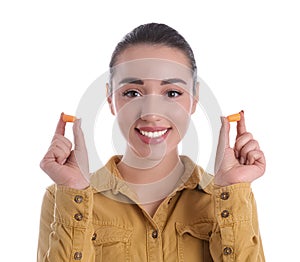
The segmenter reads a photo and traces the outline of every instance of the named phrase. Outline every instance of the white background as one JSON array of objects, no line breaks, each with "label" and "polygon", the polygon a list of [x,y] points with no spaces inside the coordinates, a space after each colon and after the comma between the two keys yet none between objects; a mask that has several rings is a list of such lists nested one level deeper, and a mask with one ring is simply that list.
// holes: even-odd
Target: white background
[{"label": "white background", "polygon": [[[39,168],[39,163],[48,147],[61,110],[73,115],[82,95],[90,84],[107,69],[111,54],[117,42],[129,31],[140,24],[148,22],[163,22],[175,28],[188,40],[195,52],[200,76],[214,92],[225,115],[244,109],[248,128],[259,142],[267,157],[267,170],[265,176],[254,182],[253,187],[258,206],[261,232],[267,261],[298,261],[299,245],[299,154],[299,96],[300,48],[299,29],[300,21],[298,1],[235,0],[219,1],[77,1],[55,1],[11,1],[0,2],[0,48],[1,163],[1,217],[1,261],[35,261],[41,201],[46,187],[52,182]],[[109,124],[103,121],[103,132],[110,132]]]}]

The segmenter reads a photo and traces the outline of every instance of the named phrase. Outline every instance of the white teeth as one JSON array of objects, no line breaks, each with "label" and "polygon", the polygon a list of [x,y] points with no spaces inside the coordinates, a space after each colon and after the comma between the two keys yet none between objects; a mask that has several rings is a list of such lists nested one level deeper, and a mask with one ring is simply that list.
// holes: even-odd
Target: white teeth
[{"label": "white teeth", "polygon": [[156,138],[161,136],[165,134],[168,130],[167,129],[165,130],[152,132],[148,132],[146,131],[140,130],[140,133],[145,136],[151,138]]}]

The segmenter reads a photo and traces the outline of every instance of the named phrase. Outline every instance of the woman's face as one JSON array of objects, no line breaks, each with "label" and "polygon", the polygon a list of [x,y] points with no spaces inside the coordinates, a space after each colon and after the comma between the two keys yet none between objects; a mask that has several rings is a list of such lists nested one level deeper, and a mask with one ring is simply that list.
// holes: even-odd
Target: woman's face
[{"label": "woman's face", "polygon": [[112,92],[108,98],[112,113],[117,116],[119,126],[127,142],[128,146],[138,157],[156,160],[160,159],[169,153],[175,150],[185,134],[189,125],[190,116],[195,110],[197,102],[197,98],[193,94],[193,73],[190,68],[189,60],[181,50],[160,45],[151,45],[143,44],[130,47],[124,50],[118,57],[115,67],[113,68],[112,83]]}]

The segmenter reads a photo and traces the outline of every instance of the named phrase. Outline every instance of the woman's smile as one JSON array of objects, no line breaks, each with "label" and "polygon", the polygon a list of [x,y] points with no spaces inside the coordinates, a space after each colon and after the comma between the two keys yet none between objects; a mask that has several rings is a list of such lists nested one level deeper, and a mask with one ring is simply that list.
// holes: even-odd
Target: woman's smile
[{"label": "woman's smile", "polygon": [[138,136],[142,141],[143,142],[147,144],[157,144],[163,142],[167,137],[171,129],[172,128],[158,127],[148,127],[150,126],[146,127],[135,128],[136,133]]}]

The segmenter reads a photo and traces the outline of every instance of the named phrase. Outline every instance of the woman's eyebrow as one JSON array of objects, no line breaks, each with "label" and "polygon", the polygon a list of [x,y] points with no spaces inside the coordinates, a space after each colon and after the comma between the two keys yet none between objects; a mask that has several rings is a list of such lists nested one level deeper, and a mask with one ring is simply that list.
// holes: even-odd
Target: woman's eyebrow
[{"label": "woman's eyebrow", "polygon": [[162,80],[161,85],[164,85],[177,83],[181,83],[186,85],[187,83],[183,80],[179,78],[172,78],[168,79]]},{"label": "woman's eyebrow", "polygon": [[145,83],[140,79],[132,77],[130,77],[122,79],[119,83],[119,85],[124,84],[135,84],[142,85]]}]

